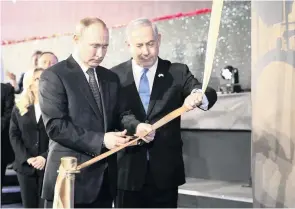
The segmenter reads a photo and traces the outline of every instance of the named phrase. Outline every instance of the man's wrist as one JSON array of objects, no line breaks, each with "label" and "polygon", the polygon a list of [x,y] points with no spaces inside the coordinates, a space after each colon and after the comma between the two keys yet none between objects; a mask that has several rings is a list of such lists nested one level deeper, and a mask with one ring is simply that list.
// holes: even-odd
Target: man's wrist
[{"label": "man's wrist", "polygon": [[199,93],[203,91],[200,89],[194,89],[190,92],[192,93],[190,94]]}]

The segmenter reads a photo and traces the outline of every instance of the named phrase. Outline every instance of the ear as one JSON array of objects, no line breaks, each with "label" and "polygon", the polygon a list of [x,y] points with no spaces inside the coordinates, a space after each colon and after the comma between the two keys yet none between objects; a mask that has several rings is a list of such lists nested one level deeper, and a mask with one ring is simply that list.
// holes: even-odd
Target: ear
[{"label": "ear", "polygon": [[130,44],[128,40],[126,40],[125,43],[126,44],[128,48],[130,48]]},{"label": "ear", "polygon": [[158,44],[160,47],[161,43],[161,34],[158,34]]},{"label": "ear", "polygon": [[81,35],[74,34],[73,37],[74,44],[75,42],[77,45],[78,40],[79,42],[80,36]]}]

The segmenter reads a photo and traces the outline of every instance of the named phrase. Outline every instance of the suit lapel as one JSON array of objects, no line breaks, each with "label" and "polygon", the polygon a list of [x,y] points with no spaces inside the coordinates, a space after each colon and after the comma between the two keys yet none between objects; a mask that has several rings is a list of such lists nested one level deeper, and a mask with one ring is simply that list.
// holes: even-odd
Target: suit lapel
[{"label": "suit lapel", "polygon": [[126,65],[127,73],[127,78],[128,94],[130,95],[134,95],[134,100],[132,101],[136,104],[133,106],[139,107],[142,115],[146,116],[146,113],[140,97],[135,82],[132,67],[132,60],[128,61]]},{"label": "suit lapel", "polygon": [[101,118],[102,114],[99,110],[98,105],[97,105],[92,92],[90,88],[89,84],[85,76],[83,71],[78,64],[71,55],[68,59],[68,62],[70,66],[72,69],[73,75],[72,73],[73,78],[72,79],[75,84],[73,85],[78,85],[82,95],[84,95],[89,104],[94,112],[98,118]]},{"label": "suit lapel", "polygon": [[36,120],[35,110],[34,105],[32,105],[28,107],[28,112],[23,116],[26,116],[28,120],[32,125],[36,126],[38,122]]},{"label": "suit lapel", "polygon": [[37,126],[38,122],[36,121],[36,117],[34,105],[32,105],[28,107],[28,111],[26,114],[25,113],[23,117],[24,117],[23,119],[28,122],[25,123],[27,123],[33,126],[33,127]]},{"label": "suit lapel", "polygon": [[98,79],[99,87],[101,95],[102,103],[102,112],[104,120],[104,127],[106,132],[108,130],[107,123],[108,125],[107,117],[109,102],[110,95],[109,88],[109,84],[106,80],[103,73],[102,73],[103,71],[98,68],[100,67],[97,67],[96,70],[97,77]]},{"label": "suit lapel", "polygon": [[171,82],[170,77],[167,73],[170,66],[170,62],[166,62],[159,58],[158,60],[158,64],[156,72],[154,79],[150,100],[147,113],[147,117],[149,117],[160,95],[164,96],[163,95],[165,92],[169,87]]}]

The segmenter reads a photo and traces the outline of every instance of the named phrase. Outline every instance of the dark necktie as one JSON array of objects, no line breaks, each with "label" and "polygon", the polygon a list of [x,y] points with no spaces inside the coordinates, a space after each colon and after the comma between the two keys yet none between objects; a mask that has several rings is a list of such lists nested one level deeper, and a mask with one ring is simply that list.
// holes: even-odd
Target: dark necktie
[{"label": "dark necktie", "polygon": [[89,68],[86,72],[89,76],[89,85],[94,97],[98,107],[102,115],[103,113],[102,109],[103,107],[102,102],[101,95],[98,85],[98,83],[96,82],[94,69],[93,68]]}]

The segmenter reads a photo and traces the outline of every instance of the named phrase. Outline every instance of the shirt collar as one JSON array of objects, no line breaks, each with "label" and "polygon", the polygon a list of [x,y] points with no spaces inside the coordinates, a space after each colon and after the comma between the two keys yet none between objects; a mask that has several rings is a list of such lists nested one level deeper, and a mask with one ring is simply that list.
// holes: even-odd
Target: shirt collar
[{"label": "shirt collar", "polygon": [[[140,66],[136,63],[134,59],[132,59],[132,68],[135,74],[139,75],[141,76],[143,72],[144,68]],[[154,75],[155,75],[157,69],[158,63],[158,57],[156,61],[154,64],[154,65],[149,68],[148,73],[150,73]]]},{"label": "shirt collar", "polygon": [[84,73],[86,73],[86,71],[90,68],[86,66],[81,60],[78,55],[77,51],[74,51],[72,54],[72,56],[74,59],[78,64]]}]

